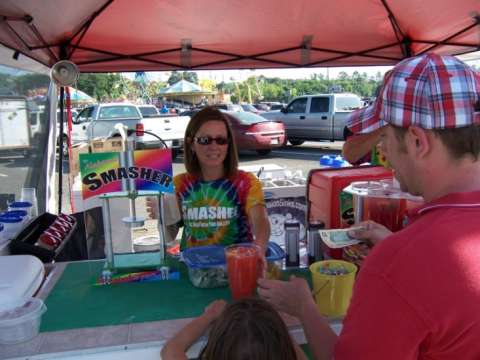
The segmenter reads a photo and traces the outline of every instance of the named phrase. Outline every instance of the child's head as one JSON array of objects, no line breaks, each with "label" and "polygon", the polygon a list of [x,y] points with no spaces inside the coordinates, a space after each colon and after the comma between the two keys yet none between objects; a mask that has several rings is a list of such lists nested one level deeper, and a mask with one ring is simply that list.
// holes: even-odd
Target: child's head
[{"label": "child's head", "polygon": [[210,331],[208,341],[199,358],[210,360],[289,360],[296,359],[295,350],[286,326],[276,310],[267,302],[261,299],[249,298],[240,300],[228,305],[222,314],[215,322]]}]

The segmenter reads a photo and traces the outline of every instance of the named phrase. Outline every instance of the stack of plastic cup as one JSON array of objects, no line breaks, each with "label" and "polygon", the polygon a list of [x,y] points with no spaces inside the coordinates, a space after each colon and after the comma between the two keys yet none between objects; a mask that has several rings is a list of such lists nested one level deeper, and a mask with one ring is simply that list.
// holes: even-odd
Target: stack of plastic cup
[{"label": "stack of plastic cup", "polygon": [[38,208],[36,190],[35,188],[22,188],[21,192],[20,201],[25,202],[30,202],[32,205],[30,216],[34,217],[38,215]]},{"label": "stack of plastic cup", "polygon": [[8,205],[8,210],[11,211],[18,211],[23,210],[27,212],[26,214],[27,220],[32,216],[32,203],[27,201],[17,201]]},{"label": "stack of plastic cup", "polygon": [[28,212],[25,210],[9,210],[0,215],[10,217],[20,217],[22,220],[22,224],[25,224],[29,219]]},{"label": "stack of plastic cup", "polygon": [[22,228],[23,220],[21,217],[17,216],[12,216],[7,214],[4,214],[0,215],[0,222],[3,226],[3,241],[8,240],[13,238],[20,230]]}]

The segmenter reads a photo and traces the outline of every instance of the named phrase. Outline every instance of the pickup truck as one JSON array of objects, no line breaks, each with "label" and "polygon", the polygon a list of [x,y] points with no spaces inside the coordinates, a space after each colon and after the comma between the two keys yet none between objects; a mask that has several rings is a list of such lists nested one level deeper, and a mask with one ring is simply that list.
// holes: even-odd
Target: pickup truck
[{"label": "pickup truck", "polygon": [[333,94],[322,94],[301,96],[295,98],[285,107],[278,111],[272,111],[259,114],[266,119],[280,121],[284,123],[288,140],[293,145],[300,145],[305,141],[328,141],[343,140],[343,134],[347,116],[355,109],[362,107],[362,102],[360,97],[354,94],[346,93],[337,93]]},{"label": "pickup truck", "polygon": [[[181,117],[177,116],[169,117],[164,117],[159,115],[156,117],[143,117],[139,107],[133,104],[123,103],[108,103],[89,106],[81,111],[73,122],[72,137],[72,143],[83,141],[89,141],[101,137],[108,138],[120,136],[120,135],[114,124],[121,123],[133,131],[142,130],[155,134],[163,140],[172,151],[173,158],[182,147],[185,130],[190,117]],[[137,148],[156,148],[161,146],[160,140],[156,137],[146,133],[142,136],[137,136],[136,140],[137,144]]]}]

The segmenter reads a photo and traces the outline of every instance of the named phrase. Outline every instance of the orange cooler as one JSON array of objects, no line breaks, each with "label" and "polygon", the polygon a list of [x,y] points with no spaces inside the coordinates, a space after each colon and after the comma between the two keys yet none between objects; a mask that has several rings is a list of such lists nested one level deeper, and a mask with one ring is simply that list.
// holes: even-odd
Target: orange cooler
[{"label": "orange cooler", "polygon": [[[307,219],[309,223],[323,221],[326,229],[340,228],[344,227],[341,220],[340,209],[340,194],[342,190],[353,182],[362,181],[388,179],[393,179],[392,171],[380,166],[361,166],[359,167],[329,168],[314,169],[310,171],[307,182]],[[329,255],[335,259],[342,259],[342,249],[329,249]]]}]

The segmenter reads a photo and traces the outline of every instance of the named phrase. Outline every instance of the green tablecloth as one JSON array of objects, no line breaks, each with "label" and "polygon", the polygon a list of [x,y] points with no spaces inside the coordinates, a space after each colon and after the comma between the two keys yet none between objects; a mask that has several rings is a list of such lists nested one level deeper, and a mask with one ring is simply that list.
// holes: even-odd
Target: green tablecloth
[{"label": "green tablecloth", "polygon": [[[102,261],[74,262],[67,265],[64,272],[46,300],[47,312],[43,315],[40,332],[54,331],[77,328],[124,324],[193,317],[200,315],[208,304],[216,299],[224,299],[229,302],[231,298],[228,287],[209,289],[203,289],[195,288],[189,281],[187,271],[183,264],[178,264],[181,274],[180,280],[120,284],[104,286],[94,286],[95,281],[101,273],[104,264]],[[309,278],[308,270],[302,269],[293,272],[297,275]],[[284,276],[289,276],[285,271]]]},{"label": "green tablecloth", "polygon": [[308,344],[302,344],[301,347],[303,351],[307,357],[307,358],[312,360],[314,359],[313,354],[312,354]]}]

